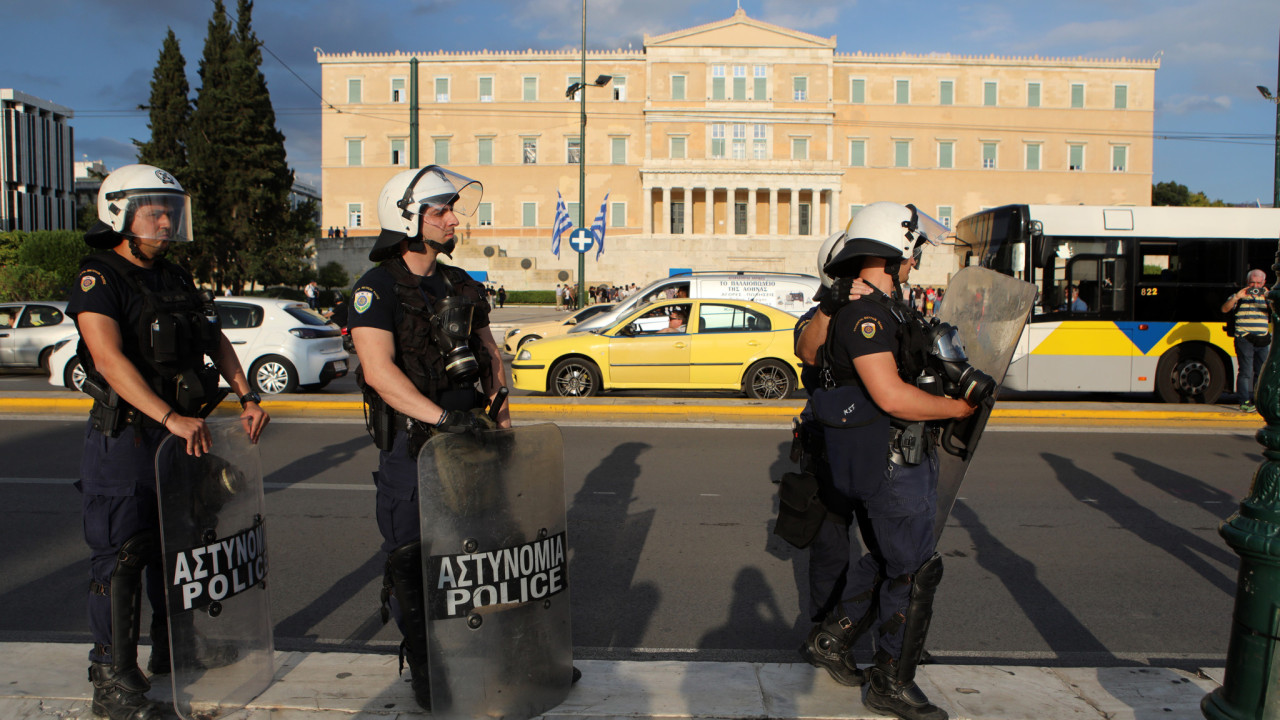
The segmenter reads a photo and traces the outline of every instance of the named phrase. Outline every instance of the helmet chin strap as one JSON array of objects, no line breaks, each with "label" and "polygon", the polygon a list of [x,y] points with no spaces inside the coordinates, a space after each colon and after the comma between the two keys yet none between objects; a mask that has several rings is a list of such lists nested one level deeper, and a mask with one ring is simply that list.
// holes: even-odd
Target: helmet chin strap
[{"label": "helmet chin strap", "polygon": [[154,257],[149,257],[142,251],[137,242],[137,239],[131,236],[127,236],[127,244],[132,255],[140,261],[150,263],[162,258],[167,252],[167,246],[157,250]]}]

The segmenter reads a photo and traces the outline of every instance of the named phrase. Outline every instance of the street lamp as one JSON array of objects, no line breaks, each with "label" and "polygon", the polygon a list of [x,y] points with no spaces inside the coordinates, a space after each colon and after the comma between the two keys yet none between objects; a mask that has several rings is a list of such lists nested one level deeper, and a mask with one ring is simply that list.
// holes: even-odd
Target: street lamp
[{"label": "street lamp", "polygon": [[[1276,127],[1275,166],[1273,186],[1273,208],[1280,208],[1280,97],[1275,97],[1266,86],[1258,85],[1257,89],[1264,98],[1276,105]],[[1280,83],[1280,70],[1278,70],[1278,83]],[[1280,92],[1279,84],[1276,92]]]},{"label": "street lamp", "polygon": [[[587,120],[586,111],[586,97],[585,88],[590,87],[603,87],[612,80],[612,76],[600,74],[592,84],[585,84],[586,72],[586,0],[582,0],[582,12],[581,81],[572,83],[566,90],[566,98],[572,98],[575,92],[579,92],[580,108],[579,162],[580,169],[579,180],[578,226],[581,229],[585,224],[585,157],[586,149],[585,132]],[[577,291],[578,307],[584,307],[586,303],[585,286],[585,252],[578,252],[578,274]]]}]

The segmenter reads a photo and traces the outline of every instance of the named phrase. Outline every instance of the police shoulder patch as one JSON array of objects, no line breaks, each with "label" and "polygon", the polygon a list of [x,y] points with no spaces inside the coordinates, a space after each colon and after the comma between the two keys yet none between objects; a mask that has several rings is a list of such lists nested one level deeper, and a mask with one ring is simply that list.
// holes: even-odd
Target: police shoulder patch
[{"label": "police shoulder patch", "polygon": [[858,321],[857,325],[859,333],[866,339],[872,339],[882,327],[879,319],[871,316],[865,316]]},{"label": "police shoulder patch", "polygon": [[97,270],[87,270],[81,273],[79,282],[80,288],[82,292],[89,292],[95,287],[100,279],[105,286],[106,281]]},{"label": "police shoulder patch", "polygon": [[353,309],[358,313],[362,314],[370,308],[374,299],[375,295],[372,290],[364,289],[359,289],[354,294],[352,302]]}]

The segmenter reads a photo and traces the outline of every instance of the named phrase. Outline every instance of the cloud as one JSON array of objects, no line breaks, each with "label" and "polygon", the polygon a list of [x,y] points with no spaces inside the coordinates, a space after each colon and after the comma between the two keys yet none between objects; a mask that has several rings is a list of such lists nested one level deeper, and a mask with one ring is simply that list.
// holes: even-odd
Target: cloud
[{"label": "cloud", "polygon": [[84,156],[92,160],[103,160],[109,169],[116,169],[123,165],[136,162],[137,154],[137,149],[131,142],[123,141],[113,137],[103,137],[87,138],[77,137],[75,141],[75,152],[77,157]]},{"label": "cloud", "polygon": [[1232,106],[1232,101],[1231,97],[1224,95],[1213,97],[1201,95],[1175,95],[1156,102],[1156,112],[1172,115],[1185,115],[1195,113],[1206,113],[1213,114],[1229,112]]}]

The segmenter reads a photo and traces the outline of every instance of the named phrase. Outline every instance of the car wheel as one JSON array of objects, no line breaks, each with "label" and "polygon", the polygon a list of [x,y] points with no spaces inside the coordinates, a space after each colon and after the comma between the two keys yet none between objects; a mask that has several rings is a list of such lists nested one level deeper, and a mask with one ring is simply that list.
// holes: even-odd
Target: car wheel
[{"label": "car wheel", "polygon": [[541,339],[541,336],[535,335],[529,335],[520,339],[517,346],[517,353],[525,347],[525,345],[532,341],[536,340]]},{"label": "car wheel", "polygon": [[65,387],[78,391],[82,391],[83,385],[86,378],[86,373],[78,357],[74,355],[64,368],[63,377]]},{"label": "car wheel", "polygon": [[1184,344],[1173,348],[1163,354],[1158,363],[1155,381],[1156,391],[1161,400],[1168,403],[1211,404],[1216,402],[1224,391],[1227,379],[1225,366],[1222,360],[1214,350],[1206,345]]},{"label": "car wheel", "polygon": [[265,394],[284,394],[296,391],[298,384],[298,374],[292,363],[285,358],[275,355],[269,355],[258,359],[251,366],[249,379],[255,390]]},{"label": "car wheel", "polygon": [[786,399],[795,388],[795,376],[786,364],[776,360],[768,359],[756,363],[749,369],[744,378],[743,386],[748,397],[755,399]]},{"label": "car wheel", "polygon": [[599,393],[601,384],[601,375],[596,365],[591,361],[581,358],[570,358],[558,362],[551,371],[548,391],[552,394],[564,397],[590,397]]}]

